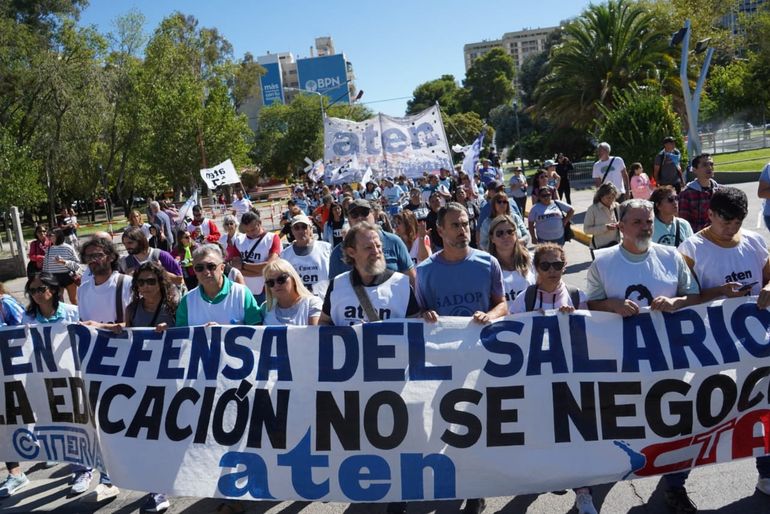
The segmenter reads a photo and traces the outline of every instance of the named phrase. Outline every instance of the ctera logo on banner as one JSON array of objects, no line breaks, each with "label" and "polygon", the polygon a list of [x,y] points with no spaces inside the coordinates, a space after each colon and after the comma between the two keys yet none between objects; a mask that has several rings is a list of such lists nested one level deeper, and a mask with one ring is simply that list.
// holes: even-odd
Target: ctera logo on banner
[{"label": "ctera logo on banner", "polygon": [[423,173],[437,170],[442,167],[451,169],[452,163],[450,151],[438,106],[434,106],[418,114],[402,118],[386,116],[382,114],[361,122],[356,122],[335,118],[326,118],[324,126],[324,161],[334,167],[340,166],[356,155],[362,169],[371,167],[376,176],[392,176],[405,175],[412,178],[421,177]]}]

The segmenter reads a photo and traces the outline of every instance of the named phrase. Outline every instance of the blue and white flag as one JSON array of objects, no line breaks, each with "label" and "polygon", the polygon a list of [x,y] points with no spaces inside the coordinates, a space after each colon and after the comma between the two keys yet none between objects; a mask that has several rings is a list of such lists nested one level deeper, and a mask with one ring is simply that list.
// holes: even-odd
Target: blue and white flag
[{"label": "blue and white flag", "polygon": [[187,214],[191,211],[192,207],[198,203],[198,190],[196,189],[193,193],[179,209],[178,211],[179,219],[184,220],[187,216]]},{"label": "blue and white flag", "polygon": [[323,178],[325,172],[325,168],[322,158],[313,163],[311,168],[308,172],[308,176],[313,182],[317,182]]},{"label": "blue and white flag", "polygon": [[476,165],[478,163],[485,133],[485,129],[483,127],[479,135],[472,145],[463,149],[465,154],[462,165],[462,169],[468,174],[470,180],[472,191],[468,193],[476,194],[476,186],[474,178]]}]

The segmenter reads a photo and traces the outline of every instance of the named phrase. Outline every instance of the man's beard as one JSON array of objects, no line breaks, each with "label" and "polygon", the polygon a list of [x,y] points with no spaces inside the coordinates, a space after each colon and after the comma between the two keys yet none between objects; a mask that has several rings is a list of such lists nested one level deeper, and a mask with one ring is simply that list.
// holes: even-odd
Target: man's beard
[{"label": "man's beard", "polygon": [[137,247],[129,249],[130,248],[126,248],[127,253],[130,255],[136,255],[140,253],[140,251],[138,247]]},{"label": "man's beard", "polygon": [[377,261],[368,263],[364,268],[364,273],[371,275],[378,275],[384,272],[386,268],[386,263],[384,258],[380,257]]},{"label": "man's beard", "polygon": [[647,235],[643,235],[635,239],[634,243],[638,250],[644,252],[648,250],[650,246],[652,238],[650,233]]}]

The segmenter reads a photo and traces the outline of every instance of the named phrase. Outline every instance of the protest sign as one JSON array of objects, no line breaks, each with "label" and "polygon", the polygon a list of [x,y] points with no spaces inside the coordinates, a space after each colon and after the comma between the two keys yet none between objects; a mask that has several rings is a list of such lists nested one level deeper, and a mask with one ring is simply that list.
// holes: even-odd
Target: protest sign
[{"label": "protest sign", "polygon": [[212,168],[205,168],[200,170],[201,176],[206,183],[210,190],[222,185],[234,183],[239,183],[240,179],[236,170],[231,160],[229,159]]},{"label": "protest sign", "polygon": [[331,168],[341,166],[355,156],[359,164],[356,169],[364,170],[370,166],[377,177],[406,175],[411,178],[421,177],[423,173],[437,170],[442,167],[452,169],[452,162],[446,135],[438,106],[433,106],[420,113],[405,117],[393,117],[381,114],[362,122],[354,122],[349,120],[327,117],[324,122],[324,160]]},{"label": "protest sign", "polygon": [[741,298],[715,302],[664,314],[647,312],[631,317],[584,311],[555,315],[524,314],[480,326],[467,318],[442,318],[436,325],[417,320],[393,320],[350,327],[179,327],[160,334],[150,329],[134,329],[117,334],[73,324],[5,328],[0,331],[0,362],[3,384],[0,417],[0,457],[6,460],[60,460],[106,468],[115,484],[136,490],[160,490],[176,495],[262,499],[367,502],[504,496],[577,487],[665,473],[767,453],[770,310],[758,310],[755,302]]}]

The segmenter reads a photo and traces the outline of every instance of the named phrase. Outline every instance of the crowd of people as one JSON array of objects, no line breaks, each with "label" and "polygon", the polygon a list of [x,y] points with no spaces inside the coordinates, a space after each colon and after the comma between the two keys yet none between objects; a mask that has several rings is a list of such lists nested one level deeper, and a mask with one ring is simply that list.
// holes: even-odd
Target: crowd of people
[{"label": "crowd of people", "polygon": [[[652,179],[637,162],[631,165],[630,177],[622,157],[611,155],[608,143],[600,143],[593,175],[597,190],[585,217],[584,230],[591,238],[592,260],[584,290],[564,283],[574,209],[570,204],[569,176],[573,166],[565,156],[546,161],[528,184],[520,168],[515,168],[506,189],[502,171],[484,160],[472,178],[462,170],[442,170],[417,180],[389,176],[357,188],[308,183],[296,186],[277,232],[265,230],[259,215],[241,190],[220,228],[196,205],[189,220],[180,219],[173,206],[150,202],[147,223],[140,211],[133,211],[121,238],[126,254],[121,255],[109,234],[97,233],[77,247],[77,224],[69,214],[51,234],[40,225],[30,246],[26,309],[8,295],[2,295],[4,324],[75,322],[118,332],[126,327],[167,327],[221,324],[344,325],[417,316],[432,324],[444,316],[464,316],[482,325],[506,315],[533,311],[554,314],[586,309],[633,316],[645,308],[667,312],[717,298],[756,295],[759,309],[770,305],[770,262],[763,238],[741,227],[749,211],[746,195],[739,189],[721,186],[713,180],[713,161],[707,153],[691,159],[696,179],[685,185],[677,151],[668,137],[655,159]],[[674,513],[697,512],[685,489],[686,472],[665,475],[667,504]],[[28,483],[18,463],[6,463],[10,474],[0,486],[0,496],[8,496]],[[580,514],[596,514],[590,487],[576,488],[576,508]],[[93,469],[75,468],[72,494],[86,493],[93,478]],[[770,457],[759,457],[757,489],[770,496]],[[119,494],[105,473],[91,496],[98,501]],[[157,513],[170,505],[162,491],[150,494],[143,509]],[[469,499],[463,512],[473,514],[485,510],[484,499]],[[406,503],[391,503],[388,513],[406,512]],[[770,170],[766,186],[759,186],[770,197]]]}]

